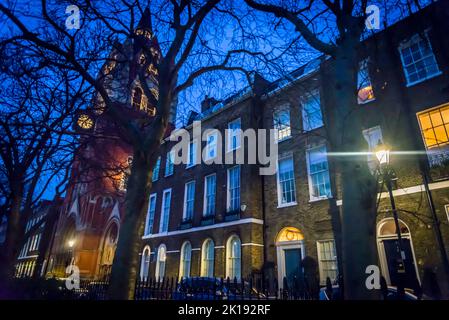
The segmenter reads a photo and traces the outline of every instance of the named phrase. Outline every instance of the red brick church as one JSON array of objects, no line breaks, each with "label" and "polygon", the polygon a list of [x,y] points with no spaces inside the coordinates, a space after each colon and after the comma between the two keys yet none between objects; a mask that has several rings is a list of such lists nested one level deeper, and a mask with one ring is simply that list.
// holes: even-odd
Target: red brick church
[{"label": "red brick church", "polygon": [[[80,147],[75,156],[69,185],[55,233],[50,257],[48,261],[47,276],[65,277],[67,268],[71,263],[79,268],[81,277],[85,279],[100,279],[110,271],[112,265],[120,228],[124,217],[124,199],[128,174],[131,161],[132,150],[118,129],[108,117],[98,95],[94,100],[91,107],[79,113],[75,127],[80,134]],[[108,91],[113,93],[112,98],[127,106],[123,116],[131,117],[154,116],[158,96],[157,83],[157,72],[154,66],[160,57],[158,43],[152,32],[150,12],[146,10],[137,26],[133,39],[128,39],[123,43],[115,43],[109,57],[103,66],[99,75]],[[149,61],[146,80],[153,93],[153,97],[145,97],[137,75],[138,66]]]}]

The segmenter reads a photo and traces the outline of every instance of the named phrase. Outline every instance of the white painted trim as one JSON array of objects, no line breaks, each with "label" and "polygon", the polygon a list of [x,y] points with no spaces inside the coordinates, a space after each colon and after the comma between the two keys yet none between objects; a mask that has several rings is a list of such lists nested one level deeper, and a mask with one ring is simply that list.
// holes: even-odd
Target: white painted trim
[{"label": "white painted trim", "polygon": [[447,217],[449,223],[449,204],[448,204],[446,205],[445,206],[445,210]]},{"label": "white painted trim", "polygon": [[264,246],[263,244],[251,243],[242,243],[241,246],[255,246],[264,247]]},{"label": "white painted trim", "polygon": [[225,249],[225,246],[216,246],[213,248],[218,249]]},{"label": "white painted trim", "polygon": [[166,251],[166,254],[168,254],[171,253],[169,254],[174,253],[180,253],[180,250],[169,250],[171,251]]},{"label": "white painted trim", "polygon": [[254,218],[248,218],[228,222],[218,223],[213,225],[197,227],[184,230],[180,230],[172,231],[161,233],[144,236],[143,235],[142,239],[150,239],[177,235],[182,234],[195,232],[212,229],[218,228],[222,228],[231,226],[251,223],[263,225],[263,220]]},{"label": "white painted trim", "polygon": [[[425,186],[423,185],[416,185],[418,186],[407,187],[399,189],[393,190],[393,196],[398,196],[409,195],[415,193],[425,192]],[[429,184],[429,190],[436,190],[440,189],[449,188],[449,180],[444,180],[446,181],[442,181]],[[384,192],[379,195],[382,199],[386,198],[390,198],[388,192]],[[341,206],[343,202],[341,201],[343,200],[337,200],[336,202],[337,206]]]},{"label": "white painted trim", "polygon": [[192,248],[191,251],[199,251],[202,249],[200,248]]},{"label": "white painted trim", "polygon": [[[285,153],[278,157],[278,159],[276,163],[276,172],[277,192],[277,196],[278,204],[277,208],[281,208],[293,206],[297,205],[297,194],[295,176],[295,161],[294,156],[292,151]],[[282,203],[282,189],[280,184],[279,169],[279,162],[283,160],[289,159],[290,158],[292,162],[293,172],[293,182],[295,201],[286,203]]]}]

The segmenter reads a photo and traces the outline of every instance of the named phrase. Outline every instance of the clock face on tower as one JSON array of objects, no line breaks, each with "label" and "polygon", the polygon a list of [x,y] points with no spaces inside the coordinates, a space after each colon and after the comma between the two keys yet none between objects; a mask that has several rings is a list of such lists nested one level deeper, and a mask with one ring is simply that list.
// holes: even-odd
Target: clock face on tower
[{"label": "clock face on tower", "polygon": [[94,123],[92,119],[89,115],[85,114],[81,114],[78,119],[77,121],[77,125],[82,129],[90,129],[93,127]]}]

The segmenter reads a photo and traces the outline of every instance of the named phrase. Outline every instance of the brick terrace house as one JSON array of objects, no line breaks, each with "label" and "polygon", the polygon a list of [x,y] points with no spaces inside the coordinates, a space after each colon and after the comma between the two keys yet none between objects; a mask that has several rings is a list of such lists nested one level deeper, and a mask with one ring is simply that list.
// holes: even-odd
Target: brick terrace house
[{"label": "brick terrace house", "polygon": [[[213,157],[219,148],[225,153],[245,145],[236,129],[277,127],[279,155],[277,175],[260,177],[257,165],[172,165],[170,153],[174,143],[166,139],[163,144],[161,156],[154,174],[145,231],[142,241],[141,277],[173,277],[206,276],[239,278],[263,271],[265,277],[277,278],[281,286],[283,277],[290,279],[304,271],[302,261],[307,256],[317,264],[316,273],[323,285],[327,277],[334,279],[338,275],[336,248],[329,211],[330,200],[334,200],[338,206],[342,205],[337,172],[333,172],[326,137],[327,110],[336,104],[332,91],[326,84],[326,74],[333,66],[332,60],[322,56],[293,72],[288,79],[282,79],[271,84],[259,79],[254,91],[248,90],[223,102],[205,98],[200,115],[193,115],[192,119],[201,120],[202,128],[214,128],[225,136],[224,129],[231,129],[231,145],[219,144],[212,134],[204,141],[190,141],[189,158],[194,159],[199,144]],[[373,174],[377,174],[377,161],[372,153],[380,141],[392,147],[391,164],[397,175],[394,193],[398,208],[406,254],[407,285],[411,287],[422,281],[425,268],[434,271],[442,284],[444,276],[441,252],[448,254],[449,238],[448,206],[449,202],[449,48],[444,36],[448,31],[449,8],[443,1],[432,5],[365,40],[359,72],[359,103],[357,107],[364,129],[361,133],[367,142],[367,159]],[[379,196],[377,238],[381,270],[389,284],[397,284],[397,271],[394,264],[397,259],[395,231],[388,195],[379,185]],[[424,176],[428,178],[430,192],[426,194]],[[441,232],[441,242],[437,241],[438,228]]]}]

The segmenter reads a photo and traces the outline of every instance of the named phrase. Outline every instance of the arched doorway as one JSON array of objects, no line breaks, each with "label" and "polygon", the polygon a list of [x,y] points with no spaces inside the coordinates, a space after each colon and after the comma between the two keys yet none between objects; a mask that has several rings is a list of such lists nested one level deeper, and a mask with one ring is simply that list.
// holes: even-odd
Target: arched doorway
[{"label": "arched doorway", "polygon": [[101,278],[105,277],[109,275],[111,270],[116,248],[117,244],[119,228],[116,222],[112,222],[107,229],[103,241],[103,245],[101,253],[101,258],[100,262],[99,275]]},{"label": "arched doorway", "polygon": [[294,227],[284,227],[278,234],[275,241],[277,254],[278,282],[279,288],[284,288],[284,281],[287,281],[288,286],[294,285],[295,279],[299,279],[302,274],[302,270],[301,261],[305,255],[304,244],[304,237],[300,230]]},{"label": "arched doorway", "polygon": [[[378,222],[377,235],[379,257],[383,276],[385,277],[388,285],[397,286],[400,278],[404,271],[398,269],[398,264],[401,260],[401,255],[399,249],[395,223],[393,218],[388,218]],[[404,287],[414,289],[420,284],[411,235],[409,228],[401,219],[399,222],[403,247],[405,254],[404,264],[405,268]]]}]

